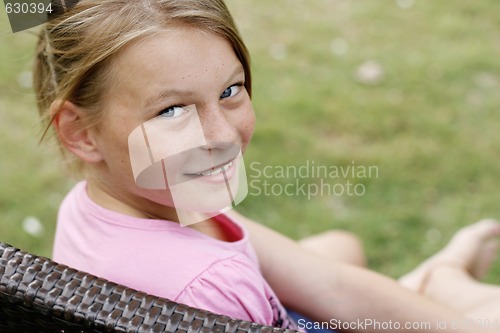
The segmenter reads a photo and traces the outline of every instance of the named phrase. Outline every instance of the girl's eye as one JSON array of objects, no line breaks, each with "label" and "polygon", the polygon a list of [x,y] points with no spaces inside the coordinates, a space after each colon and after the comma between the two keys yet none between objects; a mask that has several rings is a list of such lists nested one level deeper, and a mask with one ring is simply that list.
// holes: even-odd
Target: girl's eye
[{"label": "girl's eye", "polygon": [[174,118],[179,116],[187,112],[188,111],[184,108],[180,106],[172,106],[160,111],[159,116],[170,118]]},{"label": "girl's eye", "polygon": [[241,90],[242,84],[237,84],[233,85],[228,88],[221,94],[220,99],[223,99],[231,97],[237,95]]}]

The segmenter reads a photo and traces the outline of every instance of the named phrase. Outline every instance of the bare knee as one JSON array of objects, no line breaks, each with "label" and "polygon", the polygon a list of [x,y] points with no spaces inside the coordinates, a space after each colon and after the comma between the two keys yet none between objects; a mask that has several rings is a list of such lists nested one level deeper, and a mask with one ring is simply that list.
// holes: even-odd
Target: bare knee
[{"label": "bare knee", "polygon": [[362,243],[358,236],[348,231],[330,230],[320,234],[314,235],[299,241],[299,244],[306,249],[324,258],[328,259],[360,266],[366,266],[366,259]]}]

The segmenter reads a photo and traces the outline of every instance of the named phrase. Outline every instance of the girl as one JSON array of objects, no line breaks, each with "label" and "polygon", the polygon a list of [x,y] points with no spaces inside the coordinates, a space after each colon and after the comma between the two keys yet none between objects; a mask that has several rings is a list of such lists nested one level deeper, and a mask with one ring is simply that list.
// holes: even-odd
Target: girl
[{"label": "girl", "polygon": [[[290,319],[283,305],[321,322],[344,323],[353,331],[372,331],[378,329],[366,323],[398,323],[395,328],[433,331],[453,329],[437,323],[461,322],[465,317],[496,319],[500,308],[498,287],[481,285],[470,276],[481,274],[472,264],[480,261],[485,268],[491,261],[484,251],[485,242],[500,235],[500,227],[496,221],[483,221],[460,231],[448,247],[401,280],[409,288],[428,294],[428,299],[400,286],[397,282],[357,266],[363,264],[362,252],[356,240],[346,234],[330,233],[297,243],[228,209],[244,191],[243,164],[241,157],[252,136],[255,120],[251,102],[251,77],[248,53],[222,0],[83,0],[46,24],[40,35],[35,68],[35,84],[39,108],[48,125],[53,127],[64,151],[69,152],[85,177],[66,197],[60,208],[54,251],[54,260],[143,291],[230,316],[285,328],[306,328],[301,318],[297,323]],[[487,327],[474,327],[473,332],[500,331]],[[459,291],[453,300],[445,294]],[[453,326],[454,331],[464,332],[468,330]],[[418,327],[411,323],[427,323]]]}]

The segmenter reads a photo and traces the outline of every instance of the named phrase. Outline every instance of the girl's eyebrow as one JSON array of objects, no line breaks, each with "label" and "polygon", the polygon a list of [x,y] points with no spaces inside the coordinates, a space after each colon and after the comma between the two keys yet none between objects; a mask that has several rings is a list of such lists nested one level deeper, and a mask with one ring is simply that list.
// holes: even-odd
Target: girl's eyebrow
[{"label": "girl's eyebrow", "polygon": [[179,95],[189,95],[193,93],[188,91],[183,91],[175,89],[168,89],[162,91],[158,94],[147,99],[145,103],[145,108],[147,108],[157,102],[172,96]]},{"label": "girl's eyebrow", "polygon": [[231,84],[234,79],[235,81],[235,79],[238,75],[245,74],[245,73],[244,69],[242,65],[238,63],[238,64],[233,71],[229,78],[229,79],[226,84]]},{"label": "girl's eyebrow", "polygon": [[[148,108],[152,105],[156,103],[169,97],[176,96],[189,96],[195,94],[191,91],[185,90],[171,89],[167,89],[162,91],[156,95],[150,97],[146,100],[144,108]],[[238,64],[235,68],[227,81],[227,84],[231,84],[231,83],[237,76],[245,73],[244,69],[242,65],[238,63]]]}]

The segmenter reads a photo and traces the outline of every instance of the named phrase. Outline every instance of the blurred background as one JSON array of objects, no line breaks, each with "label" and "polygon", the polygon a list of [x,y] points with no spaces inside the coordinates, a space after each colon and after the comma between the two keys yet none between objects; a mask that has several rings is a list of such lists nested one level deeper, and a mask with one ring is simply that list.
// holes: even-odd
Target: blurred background
[{"label": "blurred background", "polygon": [[[399,276],[442,247],[458,228],[484,217],[500,217],[500,164],[498,160],[500,143],[500,2],[493,0],[450,2],[427,0],[357,0],[226,0],[252,54],[254,106],[257,118],[257,130],[245,157],[250,194],[238,208],[241,212],[294,238],[300,238],[332,228],[353,231],[364,241],[370,267],[394,277]],[[39,141],[42,131],[31,88],[31,65],[37,28],[12,35],[4,8],[0,12],[0,241],[50,257],[58,204],[76,180],[65,174],[54,140]],[[313,177],[311,165],[347,171],[347,175]],[[344,187],[344,192],[314,194],[307,190],[325,183]],[[284,169],[297,170],[301,167],[310,173],[303,177],[276,173]],[[496,263],[486,280],[500,281],[500,263]],[[347,182],[357,186],[358,193],[347,194]],[[370,167],[378,172],[370,175],[357,173]]]}]

